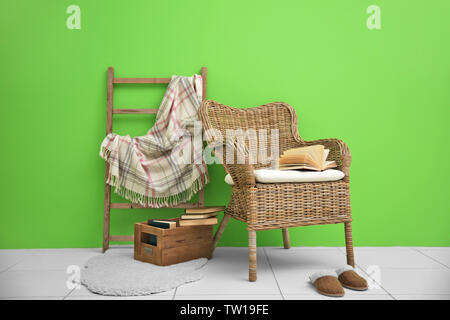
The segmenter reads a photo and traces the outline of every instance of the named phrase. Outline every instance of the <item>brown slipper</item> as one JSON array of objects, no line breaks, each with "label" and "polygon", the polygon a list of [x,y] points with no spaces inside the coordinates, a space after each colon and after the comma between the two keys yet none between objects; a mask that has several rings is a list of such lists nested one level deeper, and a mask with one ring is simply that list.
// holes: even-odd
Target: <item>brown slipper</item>
[{"label": "brown slipper", "polygon": [[352,290],[363,291],[367,290],[368,286],[367,281],[355,272],[353,267],[352,267],[348,265],[344,267],[337,270],[336,271],[337,276],[338,274],[338,279],[342,285],[344,287]]},{"label": "brown slipper", "polygon": [[320,271],[310,276],[310,279],[317,291],[319,293],[326,296],[337,297],[341,297],[345,295],[344,290],[336,275],[335,271]]}]

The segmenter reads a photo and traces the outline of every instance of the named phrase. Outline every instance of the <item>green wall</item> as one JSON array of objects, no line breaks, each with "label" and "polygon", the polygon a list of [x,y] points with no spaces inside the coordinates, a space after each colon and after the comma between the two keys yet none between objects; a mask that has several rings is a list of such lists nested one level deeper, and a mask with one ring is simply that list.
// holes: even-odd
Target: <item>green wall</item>
[{"label": "green wall", "polygon": [[[446,167],[449,157],[450,84],[449,1],[371,0],[333,1],[205,0],[161,1],[61,0],[19,1],[1,1],[0,8],[1,74],[0,81],[1,183],[0,248],[100,247],[102,233],[104,162],[98,155],[100,144],[105,134],[106,108],[106,69],[113,65],[118,77],[188,75],[199,72],[201,66],[208,66],[208,97],[232,106],[255,106],[274,101],[285,101],[294,106],[299,116],[299,130],[304,139],[338,137],[347,142],[352,153],[351,180],[354,239],[356,246],[450,246],[450,172]],[[291,237],[293,245],[335,246],[344,244],[343,225],[292,228]],[[164,86],[120,85],[115,96],[116,107],[157,106],[164,92]],[[173,217],[181,214],[180,210],[146,210],[112,211],[112,234],[132,233],[133,222],[152,217]],[[223,181],[224,172],[221,166],[210,166],[211,183],[206,188],[207,205],[225,205],[231,193]],[[116,116],[115,132],[142,135],[151,126],[154,116]],[[229,246],[244,246],[248,243],[245,224],[232,220],[219,244]],[[381,7],[382,30],[368,30],[366,9],[371,3]],[[81,30],[66,29],[67,8],[72,3],[81,7]],[[258,245],[281,246],[281,231],[258,232]]]}]

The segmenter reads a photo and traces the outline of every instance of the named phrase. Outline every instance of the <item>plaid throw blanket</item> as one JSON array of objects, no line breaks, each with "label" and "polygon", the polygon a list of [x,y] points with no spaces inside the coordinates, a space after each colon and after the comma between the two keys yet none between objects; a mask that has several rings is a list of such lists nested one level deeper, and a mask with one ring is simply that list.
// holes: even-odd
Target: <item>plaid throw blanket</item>
[{"label": "plaid throw blanket", "polygon": [[[166,92],[157,114],[155,123],[145,136],[132,138],[128,135],[122,136],[112,133],[107,135],[101,145],[100,156],[110,164],[107,183],[115,187],[114,191],[132,202],[154,208],[174,205],[189,201],[209,180],[207,167],[202,158],[202,148],[192,148],[194,126],[194,122],[198,120],[198,111],[202,98],[202,78],[198,74],[191,77],[172,76]],[[189,161],[183,160],[181,155],[187,151],[194,156],[189,157]]]}]

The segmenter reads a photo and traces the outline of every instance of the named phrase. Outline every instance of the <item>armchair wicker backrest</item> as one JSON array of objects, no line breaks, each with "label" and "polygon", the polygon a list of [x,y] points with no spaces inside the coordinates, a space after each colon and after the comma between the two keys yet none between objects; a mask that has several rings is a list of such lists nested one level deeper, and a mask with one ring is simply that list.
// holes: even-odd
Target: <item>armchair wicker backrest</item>
[{"label": "armchair wicker backrest", "polygon": [[[305,141],[299,136],[296,111],[289,104],[281,102],[275,102],[252,108],[235,108],[227,106],[212,100],[206,100],[201,105],[199,111],[199,115],[206,133],[211,129],[215,129],[220,131],[224,139],[223,143],[226,144],[226,129],[234,129],[232,130],[240,129],[245,130],[253,128],[257,131],[261,129],[266,129],[268,140],[267,150],[270,150],[270,140],[271,130],[278,129],[279,135],[279,154],[281,155],[286,149],[317,144],[321,144],[330,150],[327,160],[332,160],[336,161],[338,169],[343,171],[346,175],[345,180],[348,181],[349,169],[351,158],[349,150],[346,144],[340,140],[332,138],[309,141]],[[263,164],[259,162],[252,167],[256,169],[264,167],[269,167],[270,163]],[[230,166],[225,163],[225,152],[222,157],[225,170],[230,174]],[[207,136],[208,143],[211,143],[212,137]]]},{"label": "armchair wicker backrest", "polygon": [[[305,144],[298,134],[297,123],[297,117],[294,109],[288,104],[281,102],[276,102],[252,108],[235,108],[224,105],[212,100],[206,100],[201,106],[199,112],[200,118],[203,123],[203,129],[207,132],[209,128],[219,130],[222,135],[224,145],[234,145],[234,141],[226,141],[227,135],[227,130],[236,130],[241,129],[245,131],[252,128],[258,136],[265,131],[267,144],[265,150],[270,157],[272,129],[278,130],[279,144],[278,151],[280,155],[286,149]],[[258,156],[257,163],[252,167],[256,168],[269,167],[271,163],[261,163],[258,152]],[[226,170],[225,152],[222,156],[225,168]],[[207,137],[208,142],[212,142],[213,137]],[[246,147],[251,149],[246,138]]]}]

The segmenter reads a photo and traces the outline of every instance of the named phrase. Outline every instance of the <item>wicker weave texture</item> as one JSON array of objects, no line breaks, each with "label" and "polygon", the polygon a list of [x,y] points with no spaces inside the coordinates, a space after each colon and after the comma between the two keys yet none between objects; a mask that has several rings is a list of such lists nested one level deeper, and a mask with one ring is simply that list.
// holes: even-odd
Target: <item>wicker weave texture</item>
[{"label": "wicker weave texture", "polygon": [[343,181],[338,181],[334,182],[312,183],[257,184],[248,191],[235,187],[232,188],[232,200],[227,208],[227,213],[233,216],[237,216],[243,221],[248,222],[248,230],[264,230],[300,226],[334,223],[347,222],[351,221],[351,215],[350,200],[348,183]]},{"label": "wicker weave texture", "polygon": [[[304,141],[298,134],[296,113],[290,105],[280,102],[276,102],[253,108],[233,108],[208,99],[202,103],[199,113],[205,131],[212,129],[219,130],[222,134],[224,147],[236,146],[234,141],[226,141],[228,129],[256,130],[265,129],[269,138],[272,130],[277,129],[279,137],[279,155],[286,149],[317,144],[322,144],[330,150],[328,159],[336,161],[339,169],[344,172],[345,176],[343,180],[331,182],[262,184],[255,181],[253,170],[258,168],[269,167],[271,163],[241,164],[232,164],[226,163],[225,152],[218,156],[222,157],[225,170],[230,174],[234,182],[231,198],[226,210],[229,215],[248,224],[248,230],[265,230],[310,225],[351,222],[351,214],[349,184],[349,170],[351,158],[347,145],[339,139],[324,139],[312,141]],[[207,139],[210,144],[215,145],[215,137],[207,135]],[[246,147],[250,152],[255,147],[246,142]],[[270,138],[265,147],[270,150]]]}]

